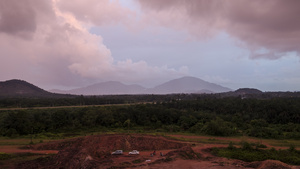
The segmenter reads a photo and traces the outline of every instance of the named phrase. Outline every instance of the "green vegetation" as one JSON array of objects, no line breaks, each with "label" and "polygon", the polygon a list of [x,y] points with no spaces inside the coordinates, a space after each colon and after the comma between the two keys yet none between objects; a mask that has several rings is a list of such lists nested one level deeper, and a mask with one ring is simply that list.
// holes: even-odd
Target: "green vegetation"
[{"label": "green vegetation", "polygon": [[55,97],[0,97],[0,108],[24,108],[47,107],[69,106],[96,105],[100,105],[123,104],[136,103],[151,102],[166,102],[170,101],[174,98],[188,99],[192,99],[197,96],[191,95],[115,95],[93,96],[89,96],[63,95],[59,95]]},{"label": "green vegetation", "polygon": [[25,159],[27,158],[40,156],[42,154],[30,153],[19,153],[11,154],[0,152],[0,160],[1,160],[5,161],[3,160],[18,159]]},{"label": "green vegetation", "polygon": [[0,160],[6,160],[12,158],[12,155],[6,153],[0,152]]},{"label": "green vegetation", "polygon": [[293,165],[300,165],[300,151],[295,150],[292,146],[287,150],[275,150],[274,148],[270,149],[262,149],[258,148],[258,146],[253,147],[250,143],[246,142],[242,142],[241,148],[237,148],[235,147],[231,144],[226,148],[214,148],[212,151],[215,155],[228,158],[237,159],[238,159],[249,162],[257,161],[261,161],[269,159],[282,161],[282,162]]},{"label": "green vegetation", "polygon": [[[247,99],[241,99],[237,97],[217,98],[211,96],[189,95],[166,95],[162,96],[151,95],[147,96],[121,96],[119,102],[134,102],[140,99],[144,101],[149,101],[160,100],[157,102],[143,104],[107,106],[74,107],[64,108],[40,109],[8,110],[0,110],[0,136],[10,137],[31,136],[39,140],[43,140],[49,138],[62,138],[96,132],[143,132],[176,132],[191,133],[203,135],[220,136],[248,136],[260,138],[285,139],[300,139],[300,98]],[[102,99],[95,97],[81,97],[81,103],[92,104],[92,100]],[[118,96],[109,96],[112,98],[105,100],[101,100],[105,103],[114,100],[116,104]],[[51,98],[47,103],[53,102]]]}]

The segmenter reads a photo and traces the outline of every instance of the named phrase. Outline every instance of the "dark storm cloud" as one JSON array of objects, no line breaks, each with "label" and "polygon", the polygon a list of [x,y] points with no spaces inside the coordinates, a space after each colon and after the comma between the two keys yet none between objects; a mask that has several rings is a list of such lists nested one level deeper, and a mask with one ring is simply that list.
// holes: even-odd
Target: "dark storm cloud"
[{"label": "dark storm cloud", "polygon": [[42,15],[51,10],[51,6],[49,6],[49,2],[45,1],[33,0],[0,0],[0,33],[4,33],[12,35],[21,36],[26,38],[31,36],[36,29],[37,23],[37,12],[42,11],[44,11],[40,14]]}]

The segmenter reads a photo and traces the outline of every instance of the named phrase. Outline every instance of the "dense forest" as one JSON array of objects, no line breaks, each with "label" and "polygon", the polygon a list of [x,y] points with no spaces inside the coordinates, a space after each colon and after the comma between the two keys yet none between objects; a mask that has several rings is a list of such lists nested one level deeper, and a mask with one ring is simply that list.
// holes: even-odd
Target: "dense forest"
[{"label": "dense forest", "polygon": [[[80,131],[102,131],[125,130],[134,130],[138,132],[156,131],[161,132],[186,132],[209,135],[220,136],[232,136],[245,135],[263,138],[290,139],[300,139],[300,98],[288,98],[254,99],[256,98],[243,99],[239,97],[228,97],[224,98],[208,97],[192,97],[188,95],[175,95],[171,96],[162,96],[158,99],[159,96],[148,96],[146,101],[153,102],[151,103],[126,105],[81,107],[65,108],[41,109],[7,110],[0,110],[0,136],[13,136],[43,133],[75,132]],[[78,104],[89,104],[88,100],[99,104],[101,100],[103,104],[112,103],[138,102],[133,99],[127,99],[131,96],[125,96],[116,98],[112,98],[107,100],[95,97],[89,99],[82,97],[74,98]],[[62,100],[58,100],[52,99],[51,101],[63,104]],[[1,101],[2,106],[5,107],[5,102]]]},{"label": "dense forest", "polygon": [[158,95],[152,94],[130,95],[96,95],[92,96],[74,95],[49,94],[41,96],[40,95],[34,96],[25,96],[21,95],[12,97],[2,96],[0,94],[0,108],[12,108],[45,107],[67,106],[90,105],[118,104],[136,103],[153,102],[170,102],[176,100],[185,100],[189,101],[193,100],[206,99],[206,98],[211,99],[234,98],[245,99],[256,99],[261,100],[281,98],[285,99],[286,97],[287,99],[296,98],[294,99],[300,98],[300,92],[263,92],[255,93],[256,89],[251,89],[243,88],[245,89],[240,89],[233,92],[229,92],[212,94],[176,94]]},{"label": "dense forest", "polygon": [[68,106],[91,105],[96,105],[119,104],[137,103],[152,102],[167,102],[171,101],[175,99],[192,100],[201,97],[212,97],[210,96],[195,94],[172,94],[170,95],[111,95],[89,96],[84,96],[70,95],[67,97],[64,96],[60,97],[11,97],[13,98],[7,97],[0,97],[0,108],[25,108],[32,107],[30,108],[37,107],[47,107]]}]

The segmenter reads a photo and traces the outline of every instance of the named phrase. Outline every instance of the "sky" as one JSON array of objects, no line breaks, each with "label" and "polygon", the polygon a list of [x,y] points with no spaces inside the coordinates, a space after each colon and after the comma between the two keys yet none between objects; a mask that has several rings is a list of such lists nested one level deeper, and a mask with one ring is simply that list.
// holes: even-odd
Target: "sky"
[{"label": "sky", "polygon": [[15,79],[25,80],[46,90],[55,89],[71,89],[107,81],[118,81],[128,84],[139,84],[145,87],[153,87],[166,81],[185,76],[192,76],[233,89],[249,87],[259,89],[263,91],[300,91],[300,0],[194,0],[71,0],[0,0],[0,81]]}]

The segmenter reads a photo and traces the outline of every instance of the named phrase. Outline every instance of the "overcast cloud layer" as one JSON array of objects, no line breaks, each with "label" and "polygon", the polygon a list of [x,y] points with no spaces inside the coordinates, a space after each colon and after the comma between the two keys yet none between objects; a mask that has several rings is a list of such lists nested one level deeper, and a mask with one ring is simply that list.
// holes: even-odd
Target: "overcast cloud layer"
[{"label": "overcast cloud layer", "polygon": [[[297,52],[298,56],[300,52],[300,24],[299,20],[300,12],[300,0],[255,0],[251,1],[247,0],[208,0],[191,0],[187,1],[183,0],[138,0],[140,3],[142,8],[147,14],[148,20],[154,20],[160,24],[167,26],[171,26],[177,29],[187,29],[191,33],[200,37],[213,36],[220,31],[224,31],[236,38],[254,53],[250,56],[253,58],[259,58],[276,59],[283,56],[288,52]],[[261,52],[263,48],[264,52],[262,54]]]},{"label": "overcast cloud layer", "polygon": [[[246,87],[251,82],[251,87],[258,87],[263,78],[266,84],[263,88],[273,90],[300,90],[296,86],[300,86],[299,64],[300,46],[300,23],[298,18],[300,14],[300,1],[296,0],[208,0],[127,0],[72,0],[0,0],[0,81],[16,78],[25,80],[46,88],[70,88],[110,80],[141,84],[153,84],[187,75],[191,75],[225,85],[229,87]],[[204,44],[210,40],[218,41],[224,34],[233,46],[219,50],[226,52],[213,54],[214,49],[203,48]],[[223,73],[230,70],[230,72],[247,72],[250,74],[232,74],[230,78]],[[260,68],[253,71],[244,71],[247,66],[249,70],[258,67],[254,64],[269,66],[264,69]],[[299,58],[293,67],[289,65],[295,57]],[[277,75],[268,73],[275,70],[274,66],[278,66]],[[111,42],[110,38],[115,34],[121,35]],[[132,41],[141,39],[141,43],[133,44]],[[192,65],[200,60],[204,65]],[[128,46],[132,43],[131,47],[124,51],[124,46]],[[230,58],[239,58],[229,63]],[[192,56],[198,52],[200,56]],[[195,47],[188,48],[192,43]],[[170,48],[173,52],[165,51]],[[250,77],[254,79],[248,79],[242,77]],[[175,36],[179,37],[173,42]],[[196,48],[201,49],[201,54]],[[218,67],[225,68],[221,71]],[[257,79],[257,84],[253,80]]]}]

